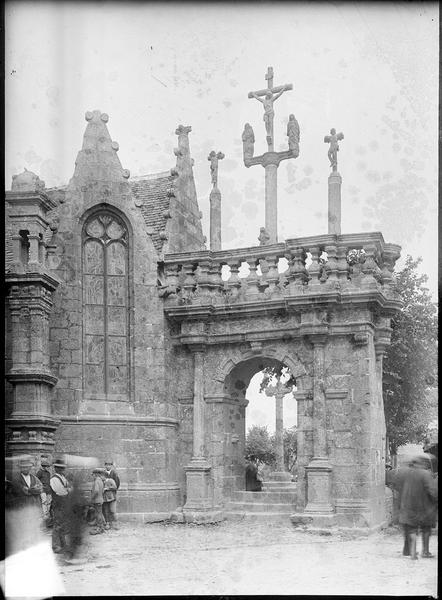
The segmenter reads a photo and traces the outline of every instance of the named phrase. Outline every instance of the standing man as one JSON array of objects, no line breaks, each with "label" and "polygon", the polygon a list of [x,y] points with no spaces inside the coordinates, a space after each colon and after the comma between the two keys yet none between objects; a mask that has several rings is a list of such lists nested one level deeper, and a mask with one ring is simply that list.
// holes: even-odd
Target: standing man
[{"label": "standing man", "polygon": [[24,507],[39,507],[40,503],[40,497],[43,487],[40,481],[35,475],[31,473],[31,469],[34,465],[32,458],[28,456],[20,458],[19,463],[19,473],[12,477],[11,485],[12,489],[12,495],[14,498],[15,507],[19,508]]},{"label": "standing man", "polygon": [[61,459],[57,459],[53,465],[55,472],[50,479],[50,485],[52,496],[53,518],[52,545],[52,549],[54,553],[60,553],[71,554],[68,537],[70,532],[69,529],[69,508],[68,495],[72,492],[72,488],[65,476],[66,463]]},{"label": "standing man", "polygon": [[116,470],[112,459],[107,459],[105,462],[105,468],[106,478],[110,478],[114,480],[116,487],[114,491],[114,500],[109,504],[108,509],[112,515],[112,527],[115,529],[119,529],[117,518],[116,507],[117,501],[116,503],[117,491],[120,486],[120,479]]},{"label": "standing man", "polygon": [[104,486],[104,481],[106,477],[105,469],[101,468],[95,468],[92,473],[93,477],[93,482],[91,490],[91,503],[94,507],[96,520],[96,528],[90,532],[90,535],[102,534],[105,530],[105,520],[102,512],[104,497],[103,498]]},{"label": "standing man", "polygon": [[418,558],[416,548],[417,534],[420,527],[422,538],[422,558],[429,558],[433,556],[429,551],[429,541],[431,533],[431,528],[435,526],[438,494],[437,483],[428,470],[428,459],[421,457],[416,457],[410,461],[409,466],[400,469],[393,475],[389,474],[389,479],[399,495],[399,522],[403,526],[404,534],[404,544],[403,555],[409,555],[413,561]]},{"label": "standing man", "polygon": [[50,486],[51,473],[50,468],[50,461],[46,458],[41,458],[41,467],[38,471],[36,475],[41,482],[43,487],[43,491],[41,493],[41,500],[43,513],[43,517],[45,521],[47,527],[52,527],[52,513],[51,509],[52,499],[52,490]]}]

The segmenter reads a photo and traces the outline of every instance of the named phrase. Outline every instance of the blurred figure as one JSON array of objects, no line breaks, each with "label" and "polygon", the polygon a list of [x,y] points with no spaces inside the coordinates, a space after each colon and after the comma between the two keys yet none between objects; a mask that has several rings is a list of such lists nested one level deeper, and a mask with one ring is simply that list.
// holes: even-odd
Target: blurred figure
[{"label": "blurred figure", "polygon": [[69,533],[69,506],[68,497],[73,488],[69,483],[65,476],[66,463],[61,459],[57,459],[53,465],[55,472],[50,479],[50,487],[52,491],[53,520],[52,543],[52,549],[54,553],[63,553],[70,557],[71,551],[69,546],[69,542],[67,537]]},{"label": "blurred figure", "polygon": [[105,521],[102,510],[104,498],[103,494],[104,492],[104,482],[106,478],[106,471],[102,468],[95,468],[92,473],[93,477],[93,482],[91,490],[91,504],[93,505],[95,512],[96,524],[96,528],[89,533],[92,535],[102,534],[105,530]]},{"label": "blurred figure", "polygon": [[429,558],[433,556],[429,550],[429,542],[431,534],[431,528],[435,526],[437,511],[437,501],[438,497],[437,480],[433,478],[429,470],[431,462],[425,457],[419,456],[412,459],[408,465],[397,470],[388,472],[388,482],[398,491],[399,499],[399,523],[403,526],[404,540],[403,555],[409,556],[414,560],[418,559],[416,546],[418,529],[422,531],[422,558]]},{"label": "blurred figure", "polygon": [[32,597],[36,600],[64,594],[64,586],[52,552],[50,542],[41,530],[41,519],[42,511],[40,497],[42,487],[38,479],[30,471],[33,460],[28,457],[19,457],[15,456],[6,458],[5,501],[5,560],[0,563],[1,585],[4,596],[8,598],[15,597],[19,598]]},{"label": "blurred figure", "polygon": [[[106,477],[112,479],[115,483],[115,489],[111,495],[111,493],[105,494],[109,498],[113,495],[113,500],[107,501],[106,499],[103,508],[110,518],[110,520],[105,516],[107,522],[109,522],[110,526],[115,529],[119,529],[117,517],[117,491],[120,486],[120,479],[117,472],[111,459],[107,459],[105,462]],[[108,488],[109,489],[113,487],[109,481]]]},{"label": "blurred figure", "polygon": [[34,465],[33,459],[30,457],[22,457],[19,461],[19,473],[12,476],[11,485],[12,483],[12,494],[14,497],[14,503],[16,508],[25,507],[34,507],[40,505],[40,496],[43,489],[41,482],[35,475],[31,473],[31,469]]},{"label": "blurred figure", "polygon": [[37,472],[36,476],[41,481],[43,488],[41,495],[41,501],[44,521],[47,527],[52,527],[52,490],[50,486],[51,473],[50,466],[50,461],[46,458],[42,458],[40,463],[42,467]]}]

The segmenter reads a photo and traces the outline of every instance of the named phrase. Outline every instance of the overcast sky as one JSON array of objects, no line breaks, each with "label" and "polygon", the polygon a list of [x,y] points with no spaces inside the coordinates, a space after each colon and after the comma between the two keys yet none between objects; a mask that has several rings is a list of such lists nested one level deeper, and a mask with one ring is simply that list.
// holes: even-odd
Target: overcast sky
[{"label": "overcast sky", "polygon": [[204,231],[208,238],[210,175],[208,155],[211,150],[222,151],[226,156],[219,166],[219,187],[222,193],[223,248],[257,245],[260,226],[264,226],[264,169],[259,165],[248,169],[243,165],[241,136],[245,122],[250,122],[256,134],[255,155],[266,150],[262,104],[247,97],[248,92],[266,87],[265,75],[268,65],[274,67],[274,85],[293,83],[293,91],[285,92],[275,104],[275,150],[287,149],[286,125],[290,112],[295,114],[301,129],[300,157],[282,162],[278,170],[278,239],[327,233],[327,178],[330,171],[324,137],[332,126],[345,134],[339,154],[339,171],[342,176],[342,233],[381,230],[386,241],[401,244],[404,255],[423,256],[423,269],[430,277],[429,288],[436,296],[437,284],[438,70],[438,4],[429,2],[379,3],[180,3],[8,2],[6,8],[6,183],[9,190],[12,176],[25,168],[36,172],[49,187],[68,184],[86,125],[83,113],[97,108],[109,114],[108,127],[113,140],[118,141],[121,164],[135,176],[164,171],[175,165],[176,125],[192,125],[190,140]]}]

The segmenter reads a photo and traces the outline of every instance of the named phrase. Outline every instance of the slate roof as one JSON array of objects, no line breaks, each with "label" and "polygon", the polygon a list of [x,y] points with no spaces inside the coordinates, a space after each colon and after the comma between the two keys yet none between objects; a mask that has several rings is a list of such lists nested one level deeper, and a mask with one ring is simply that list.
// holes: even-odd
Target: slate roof
[{"label": "slate roof", "polygon": [[170,200],[169,191],[173,186],[174,177],[168,172],[158,174],[140,177],[129,182],[133,193],[136,205],[139,207],[156,250],[160,255],[165,240],[160,238],[160,232],[165,229],[168,218],[164,215],[170,209]]}]

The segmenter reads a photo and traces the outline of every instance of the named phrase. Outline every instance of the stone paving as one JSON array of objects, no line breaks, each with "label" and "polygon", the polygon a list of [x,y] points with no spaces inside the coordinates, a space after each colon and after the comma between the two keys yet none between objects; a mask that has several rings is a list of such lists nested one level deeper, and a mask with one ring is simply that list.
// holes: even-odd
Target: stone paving
[{"label": "stone paving", "polygon": [[[224,522],[218,525],[206,526],[158,523],[145,525],[122,524],[120,531],[111,531],[99,536],[85,536],[83,555],[88,559],[85,564],[65,565],[59,560],[67,594],[73,596],[100,595],[219,595],[256,594],[286,595],[313,594],[437,596],[437,558],[412,561],[401,554],[402,537],[398,529],[390,528],[386,531],[355,539],[341,535],[319,535],[296,530],[288,523],[269,524]],[[437,554],[437,536],[432,536],[430,543],[431,550]]]}]

